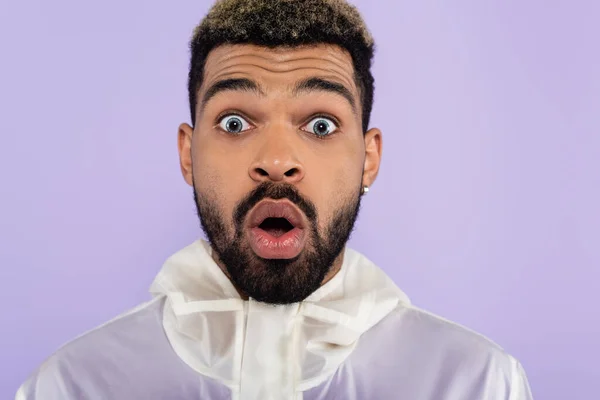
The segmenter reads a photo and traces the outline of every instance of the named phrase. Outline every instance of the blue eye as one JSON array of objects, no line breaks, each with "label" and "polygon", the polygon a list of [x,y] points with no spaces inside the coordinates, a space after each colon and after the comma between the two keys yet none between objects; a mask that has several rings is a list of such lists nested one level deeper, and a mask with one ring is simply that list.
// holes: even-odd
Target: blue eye
[{"label": "blue eye", "polygon": [[250,129],[250,124],[242,117],[236,114],[231,114],[223,117],[219,122],[220,128],[229,133],[238,134],[246,130]]},{"label": "blue eye", "polygon": [[311,120],[306,126],[306,130],[311,133],[319,137],[324,137],[329,135],[338,129],[338,128],[335,122],[328,118],[322,117],[318,117]]}]

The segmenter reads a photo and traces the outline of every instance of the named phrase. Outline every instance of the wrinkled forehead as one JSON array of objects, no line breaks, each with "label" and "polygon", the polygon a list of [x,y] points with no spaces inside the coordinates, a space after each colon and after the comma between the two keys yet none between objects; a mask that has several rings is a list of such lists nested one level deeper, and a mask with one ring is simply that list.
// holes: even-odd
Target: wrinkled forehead
[{"label": "wrinkled forehead", "polygon": [[217,81],[233,77],[242,77],[255,80],[268,90],[291,90],[296,82],[309,77],[323,78],[337,82],[348,88],[358,100],[359,96],[352,59],[347,51],[336,45],[321,44],[292,47],[281,46],[272,48],[248,44],[226,44],[213,49],[209,54],[205,63],[203,80],[200,92]]}]

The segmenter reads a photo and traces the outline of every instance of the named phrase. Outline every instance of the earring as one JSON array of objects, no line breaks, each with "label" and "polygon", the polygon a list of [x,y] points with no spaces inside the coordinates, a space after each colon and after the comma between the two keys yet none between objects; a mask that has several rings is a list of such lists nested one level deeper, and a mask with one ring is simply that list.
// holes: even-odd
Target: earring
[{"label": "earring", "polygon": [[361,191],[361,195],[366,195],[369,191],[369,187],[365,185],[365,186],[362,187]]}]

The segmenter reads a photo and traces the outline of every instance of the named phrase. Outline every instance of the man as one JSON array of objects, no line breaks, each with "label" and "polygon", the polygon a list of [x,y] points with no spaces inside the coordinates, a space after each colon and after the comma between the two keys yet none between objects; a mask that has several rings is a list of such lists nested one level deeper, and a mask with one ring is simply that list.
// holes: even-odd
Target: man
[{"label": "man", "polygon": [[188,85],[192,125],[181,124],[177,137],[184,180],[193,187],[198,214],[208,242],[197,241],[169,258],[151,286],[154,299],[69,343],[50,358],[20,387],[16,399],[244,399],[403,399],[420,400],[531,399],[524,372],[517,361],[487,339],[415,307],[378,267],[345,246],[357,217],[361,198],[377,177],[381,154],[381,131],[368,127],[373,97],[373,80],[370,69],[374,43],[356,9],[342,0],[220,0],[194,32]]}]

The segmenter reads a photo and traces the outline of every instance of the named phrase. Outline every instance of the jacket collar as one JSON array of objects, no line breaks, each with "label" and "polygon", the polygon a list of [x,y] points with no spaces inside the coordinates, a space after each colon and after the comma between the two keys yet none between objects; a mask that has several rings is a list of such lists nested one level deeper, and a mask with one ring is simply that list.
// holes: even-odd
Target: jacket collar
[{"label": "jacket collar", "polygon": [[331,376],[354,349],[360,336],[380,321],[401,303],[409,303],[407,296],[375,265],[359,253],[346,248],[341,269],[333,278],[302,302],[290,305],[269,305],[250,300],[244,301],[231,283],[212,258],[209,243],[199,240],[176,253],[167,260],[151,286],[152,295],[166,297],[162,324],[173,348],[182,360],[199,373],[217,380],[231,388],[234,398],[253,399],[273,399],[295,398],[297,393],[315,387]]}]

